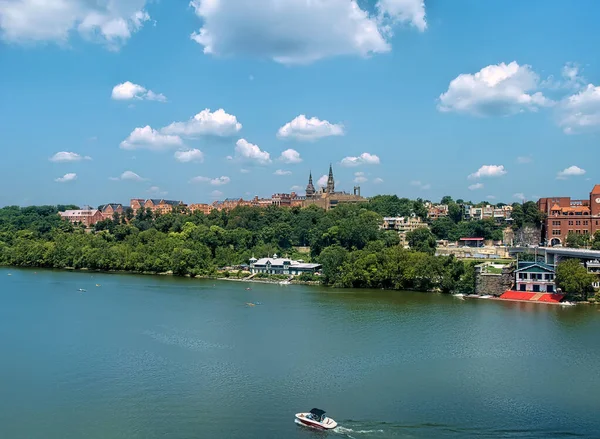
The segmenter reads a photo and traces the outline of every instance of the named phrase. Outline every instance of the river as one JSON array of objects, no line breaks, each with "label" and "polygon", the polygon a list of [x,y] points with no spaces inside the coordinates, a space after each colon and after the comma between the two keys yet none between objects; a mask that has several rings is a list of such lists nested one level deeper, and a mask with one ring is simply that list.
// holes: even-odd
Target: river
[{"label": "river", "polygon": [[[295,438],[533,438],[600,438],[600,308],[585,306],[567,307],[454,298],[450,296],[409,292],[338,290],[301,286],[287,286],[84,272],[37,271],[0,268],[0,438],[12,439]],[[322,407],[341,427],[326,434],[294,424],[294,413]]]}]

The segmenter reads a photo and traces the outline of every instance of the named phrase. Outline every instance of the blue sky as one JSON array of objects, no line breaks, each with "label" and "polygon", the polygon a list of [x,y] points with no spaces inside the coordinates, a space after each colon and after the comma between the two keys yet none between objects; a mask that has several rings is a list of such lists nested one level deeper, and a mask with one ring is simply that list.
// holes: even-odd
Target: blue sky
[{"label": "blue sky", "polygon": [[510,202],[552,195],[584,197],[599,180],[597,168],[600,133],[600,33],[597,26],[600,3],[594,0],[562,1],[399,0],[310,2],[306,0],[197,0],[191,1],[101,0],[0,0],[0,143],[3,155],[0,167],[0,205],[128,203],[130,197],[165,197],[191,203],[231,197],[267,196],[305,186],[310,169],[316,182],[333,162],[337,188],[349,191],[359,181],[364,196],[385,193],[436,200],[449,193],[456,198]]}]

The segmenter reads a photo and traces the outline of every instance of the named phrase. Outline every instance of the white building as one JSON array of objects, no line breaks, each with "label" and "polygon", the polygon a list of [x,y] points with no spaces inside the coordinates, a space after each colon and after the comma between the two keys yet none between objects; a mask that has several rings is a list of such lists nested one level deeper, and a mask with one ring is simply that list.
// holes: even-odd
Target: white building
[{"label": "white building", "polygon": [[253,257],[249,260],[250,264],[250,272],[254,274],[258,273],[292,275],[299,275],[305,273],[314,273],[322,268],[321,264],[311,263],[306,263],[302,260],[296,261],[286,258],[279,258],[276,253],[272,257],[257,259]]}]

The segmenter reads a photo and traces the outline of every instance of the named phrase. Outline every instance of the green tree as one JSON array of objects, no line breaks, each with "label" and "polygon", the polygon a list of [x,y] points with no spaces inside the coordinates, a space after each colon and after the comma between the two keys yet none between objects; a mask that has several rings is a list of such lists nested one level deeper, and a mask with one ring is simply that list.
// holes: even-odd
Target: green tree
[{"label": "green tree", "polygon": [[559,263],[556,270],[556,284],[566,295],[569,300],[587,300],[589,293],[593,292],[592,284],[595,280],[595,275],[588,273],[587,269],[582,265],[578,259],[568,259]]},{"label": "green tree", "polygon": [[436,240],[434,235],[429,229],[425,227],[421,227],[407,233],[406,237],[410,248],[416,251],[425,253],[430,254],[434,254],[436,249]]}]

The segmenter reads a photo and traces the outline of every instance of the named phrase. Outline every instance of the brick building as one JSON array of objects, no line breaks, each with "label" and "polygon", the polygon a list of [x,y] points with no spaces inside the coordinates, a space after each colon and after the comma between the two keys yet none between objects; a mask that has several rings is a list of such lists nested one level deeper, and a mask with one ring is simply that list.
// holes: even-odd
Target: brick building
[{"label": "brick building", "polygon": [[564,244],[569,233],[593,235],[598,230],[600,230],[600,185],[595,185],[589,195],[589,199],[579,200],[573,200],[569,197],[556,197],[542,198],[537,202],[538,208],[547,216],[542,227],[542,237],[548,245],[553,245]]},{"label": "brick building", "polygon": [[63,212],[59,212],[60,218],[67,220],[72,223],[77,224],[81,223],[88,227],[91,226],[104,219],[102,214],[100,210],[94,209],[83,209],[81,210],[67,210]]},{"label": "brick building", "polygon": [[178,201],[161,199],[150,199],[146,200],[142,199],[131,199],[130,206],[133,210],[135,212],[143,207],[150,210],[154,213],[164,214],[169,213],[176,207],[187,207],[182,201]]},{"label": "brick building", "polygon": [[103,219],[112,219],[114,214],[117,213],[122,214],[124,210],[122,204],[114,203],[110,203],[99,207],[99,209],[103,217]]},{"label": "brick building", "polygon": [[207,215],[211,213],[215,208],[213,205],[200,203],[198,204],[190,204],[188,207],[188,211],[191,213],[197,212],[201,212],[205,215]]}]

